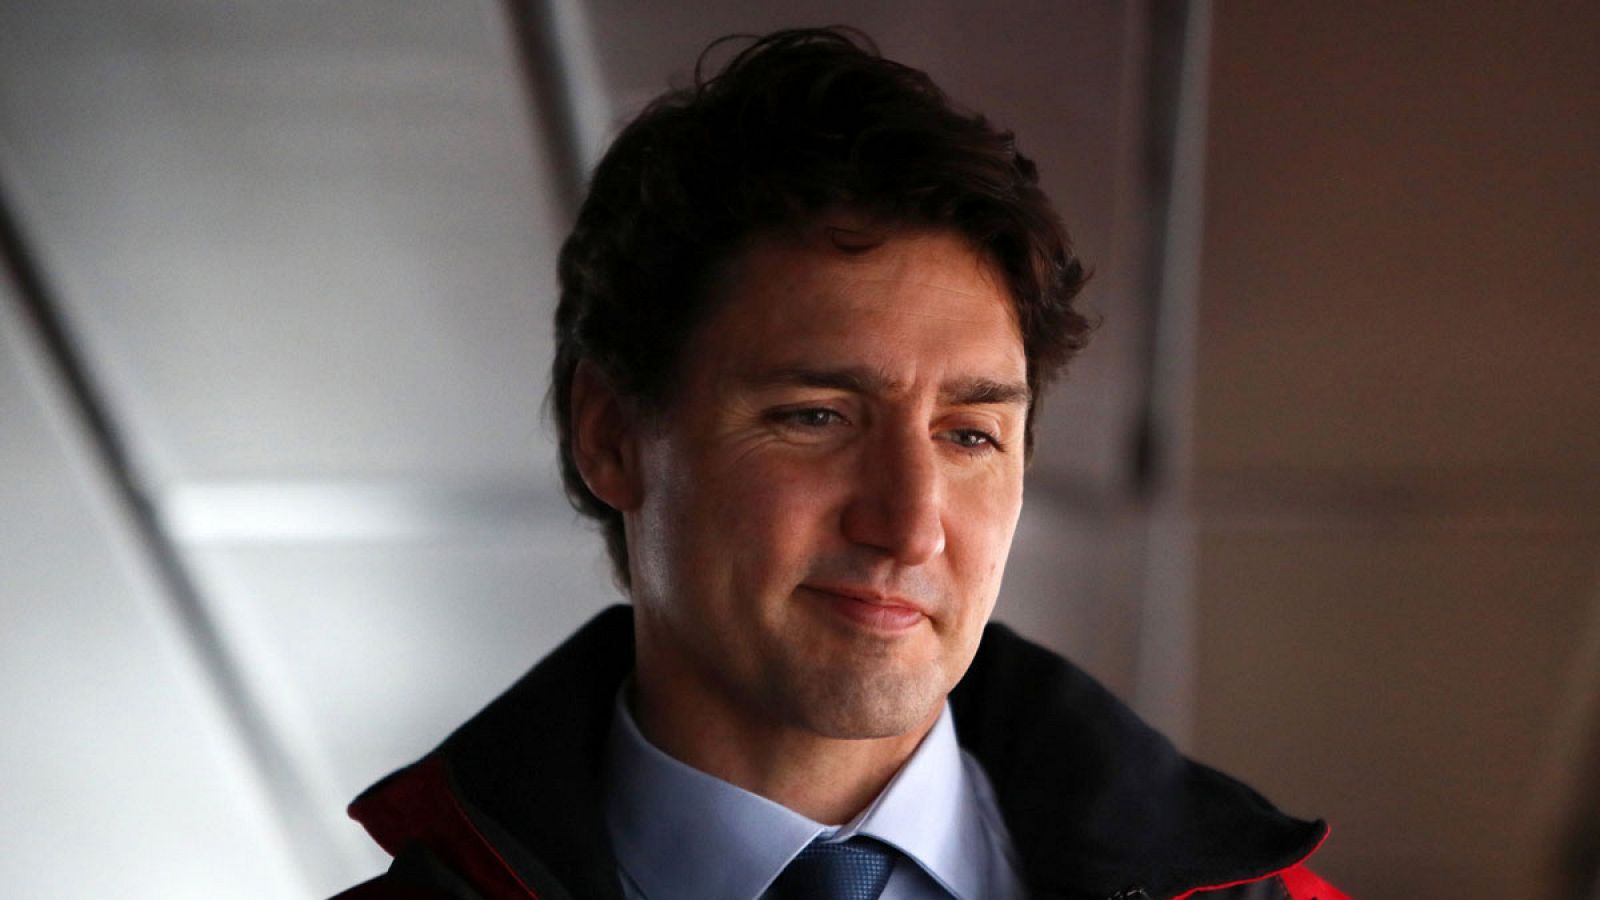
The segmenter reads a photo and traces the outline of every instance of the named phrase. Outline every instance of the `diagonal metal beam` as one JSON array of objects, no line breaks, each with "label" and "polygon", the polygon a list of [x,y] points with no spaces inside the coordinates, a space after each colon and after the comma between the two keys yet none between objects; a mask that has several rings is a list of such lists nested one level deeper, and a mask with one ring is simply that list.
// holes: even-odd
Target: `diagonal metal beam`
[{"label": "diagonal metal beam", "polygon": [[568,0],[503,0],[503,6],[513,34],[522,81],[531,107],[531,122],[551,164],[557,193],[557,207],[565,222],[574,222],[593,157],[598,153],[605,117],[604,104],[593,74],[582,9]]},{"label": "diagonal metal beam", "polygon": [[1146,285],[1141,294],[1148,304],[1142,348],[1142,396],[1132,446],[1132,491],[1149,513],[1134,692],[1139,710],[1183,747],[1192,736],[1196,619],[1194,600],[1194,523],[1190,503],[1192,455],[1192,395],[1196,353],[1199,259],[1203,215],[1204,143],[1209,62],[1211,5],[1207,0],[1153,0],[1148,5],[1146,177],[1150,201]]},{"label": "diagonal metal beam", "polygon": [[1164,489],[1185,487],[1182,469],[1186,466],[1188,417],[1187,400],[1191,370],[1195,289],[1191,282],[1197,267],[1201,166],[1209,3],[1180,0],[1153,0],[1148,5],[1148,40],[1145,82],[1145,136],[1142,163],[1147,202],[1145,271],[1139,296],[1144,303],[1138,352],[1140,371],[1138,409],[1130,442],[1130,485],[1135,495],[1146,500]]}]

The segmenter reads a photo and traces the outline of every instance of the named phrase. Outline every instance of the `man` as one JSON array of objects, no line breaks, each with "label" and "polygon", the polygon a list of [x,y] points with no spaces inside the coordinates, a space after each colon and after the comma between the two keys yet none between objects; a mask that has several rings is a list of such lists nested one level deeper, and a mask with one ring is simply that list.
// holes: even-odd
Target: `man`
[{"label": "man", "polygon": [[922,73],[881,58],[859,34],[824,30],[780,32],[755,42],[712,77],[658,99],[626,128],[601,162],[561,259],[554,397],[566,487],[577,508],[601,523],[619,580],[633,604],[603,613],[427,757],[364,792],[351,811],[397,860],[388,872],[347,897],[622,898],[894,897],[899,898],[1338,898],[1302,865],[1326,829],[1282,815],[1244,785],[1183,758],[1081,672],[989,621],[1019,512],[1038,394],[1087,337],[1088,324],[1071,304],[1085,277],[1027,159],[983,119],[956,111]]}]

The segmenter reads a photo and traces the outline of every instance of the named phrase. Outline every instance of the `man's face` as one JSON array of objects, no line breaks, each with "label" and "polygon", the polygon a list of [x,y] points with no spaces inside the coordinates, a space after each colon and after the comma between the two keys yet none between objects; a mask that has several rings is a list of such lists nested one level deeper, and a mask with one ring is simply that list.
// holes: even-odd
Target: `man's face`
[{"label": "man's face", "polygon": [[716,288],[711,313],[688,343],[668,407],[638,433],[639,504],[625,514],[636,615],[640,682],[675,704],[691,703],[758,728],[794,729],[837,739],[900,736],[926,725],[969,664],[996,598],[1022,500],[1027,389],[1023,346],[1005,283],[961,238],[943,232],[894,235],[865,253],[843,253],[826,241],[771,238],[754,242],[735,259]]}]

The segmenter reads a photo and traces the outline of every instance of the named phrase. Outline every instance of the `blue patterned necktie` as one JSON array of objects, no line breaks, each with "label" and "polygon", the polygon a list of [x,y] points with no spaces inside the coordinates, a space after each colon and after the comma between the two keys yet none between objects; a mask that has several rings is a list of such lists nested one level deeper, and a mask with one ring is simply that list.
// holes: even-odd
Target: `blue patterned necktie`
[{"label": "blue patterned necktie", "polygon": [[887,882],[894,863],[893,851],[885,845],[869,839],[857,837],[843,842],[825,843],[819,839],[812,842],[784,869],[765,896],[770,900],[877,900]]}]

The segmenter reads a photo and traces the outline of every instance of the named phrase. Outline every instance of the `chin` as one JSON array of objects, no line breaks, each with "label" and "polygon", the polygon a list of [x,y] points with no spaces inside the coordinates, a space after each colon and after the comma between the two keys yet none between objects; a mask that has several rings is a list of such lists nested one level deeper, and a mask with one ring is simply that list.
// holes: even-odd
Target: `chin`
[{"label": "chin", "polygon": [[860,740],[899,737],[923,730],[931,724],[948,690],[941,679],[930,673],[848,673],[835,670],[815,675],[788,696],[792,717],[814,734],[837,739]]}]

